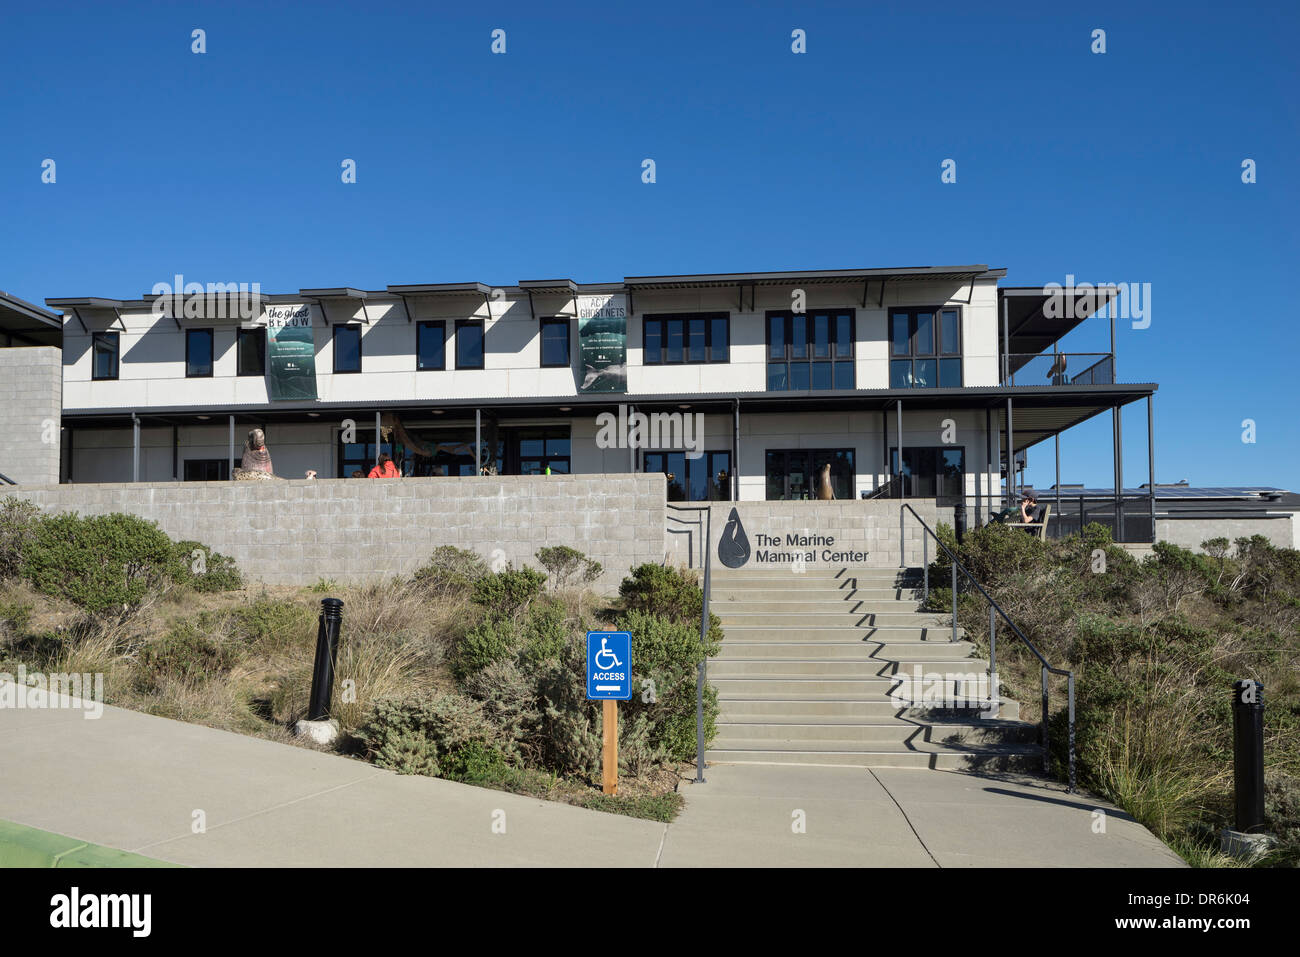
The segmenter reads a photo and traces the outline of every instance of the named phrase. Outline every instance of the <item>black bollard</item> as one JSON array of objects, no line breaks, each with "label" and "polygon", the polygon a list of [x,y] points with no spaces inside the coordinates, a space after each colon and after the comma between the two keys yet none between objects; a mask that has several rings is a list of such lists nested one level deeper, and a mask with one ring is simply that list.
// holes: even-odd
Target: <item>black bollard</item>
[{"label": "black bollard", "polygon": [[322,612],[319,617],[318,635],[313,672],[313,677],[308,717],[309,721],[320,721],[328,718],[336,663],[343,601],[333,598],[321,599]]},{"label": "black bollard", "polygon": [[1233,687],[1235,821],[1236,831],[1250,833],[1262,830],[1264,822],[1263,700],[1261,683],[1253,680],[1238,680]]}]

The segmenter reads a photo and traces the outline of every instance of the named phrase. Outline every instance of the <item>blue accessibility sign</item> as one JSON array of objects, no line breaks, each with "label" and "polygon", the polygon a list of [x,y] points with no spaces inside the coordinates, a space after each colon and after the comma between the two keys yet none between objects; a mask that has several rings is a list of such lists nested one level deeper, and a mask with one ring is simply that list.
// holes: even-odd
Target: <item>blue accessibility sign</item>
[{"label": "blue accessibility sign", "polygon": [[631,635],[626,632],[588,631],[587,636],[587,666],[586,679],[588,700],[630,700],[632,695],[631,680]]}]

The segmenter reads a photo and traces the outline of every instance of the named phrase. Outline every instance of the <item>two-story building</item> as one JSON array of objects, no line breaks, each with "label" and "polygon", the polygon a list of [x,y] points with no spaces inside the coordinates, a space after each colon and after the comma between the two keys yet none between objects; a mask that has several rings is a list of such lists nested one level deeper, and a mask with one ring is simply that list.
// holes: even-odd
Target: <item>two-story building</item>
[{"label": "two-story building", "polygon": [[[194,289],[134,298],[49,298],[63,331],[59,479],[71,483],[229,479],[249,428],[264,428],[277,475],[348,478],[368,471],[381,451],[393,455],[406,475],[648,472],[667,472],[671,500],[797,499],[815,496],[824,469],[837,499],[900,495],[964,502],[978,521],[1005,495],[1025,451],[1102,412],[1115,416],[1115,489],[1122,489],[1119,408],[1154,394],[1155,384],[1117,382],[1112,318],[1110,352],[1091,356],[1057,352],[1059,340],[1105,303],[1060,312],[1047,307],[1054,289],[998,286],[1006,270],[973,265],[633,277],[601,284],[537,279],[499,287],[480,282],[305,289],[285,294]],[[1148,504],[1125,503],[1122,535],[1135,540],[1151,537]]]}]

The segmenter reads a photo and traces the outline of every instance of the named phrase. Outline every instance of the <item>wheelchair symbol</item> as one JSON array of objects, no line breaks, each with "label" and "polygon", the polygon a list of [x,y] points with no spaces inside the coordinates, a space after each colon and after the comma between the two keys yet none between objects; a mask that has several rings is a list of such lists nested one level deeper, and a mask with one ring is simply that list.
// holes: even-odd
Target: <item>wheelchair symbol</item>
[{"label": "wheelchair symbol", "polygon": [[[621,665],[614,652],[607,648],[607,643],[608,639],[602,637],[601,642],[601,648],[597,651],[593,657],[596,665],[599,669],[608,670]],[[602,655],[612,663],[606,664],[602,662]]]}]

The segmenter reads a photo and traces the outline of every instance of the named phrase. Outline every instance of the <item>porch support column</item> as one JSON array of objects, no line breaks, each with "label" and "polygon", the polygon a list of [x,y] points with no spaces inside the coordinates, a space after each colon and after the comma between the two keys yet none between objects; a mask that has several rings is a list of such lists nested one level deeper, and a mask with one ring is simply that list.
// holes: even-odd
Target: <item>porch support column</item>
[{"label": "porch support column", "polygon": [[229,443],[228,476],[230,479],[234,479],[235,441],[235,416],[232,414],[228,416],[228,435]]},{"label": "porch support column", "polygon": [[1156,541],[1155,526],[1155,466],[1153,428],[1153,396],[1148,394],[1147,401],[1148,449],[1149,481],[1148,486],[1149,491],[1148,500],[1151,527],[1152,543]]},{"label": "porch support column", "polygon": [[381,412],[377,409],[375,412],[374,424],[375,430],[375,455],[373,465],[378,468],[379,463],[380,447],[382,438],[381,425]]},{"label": "porch support column", "polygon": [[632,432],[631,428],[632,416],[635,411],[635,406],[628,404],[627,409],[628,423],[627,432],[629,455],[629,472],[636,473],[636,446],[632,439]]},{"label": "porch support column", "polygon": [[140,421],[137,415],[133,411],[132,415],[133,435],[133,482],[139,482],[140,478]]},{"label": "porch support column", "polygon": [[178,426],[173,423],[172,430],[172,454],[173,476],[174,481],[179,480],[178,465]]},{"label": "porch support column", "polygon": [[1058,532],[1060,528],[1061,512],[1061,486],[1059,432],[1054,436],[1055,450],[1055,506]]},{"label": "porch support column", "polygon": [[[991,409],[986,407],[986,464],[984,469],[985,481],[987,485],[989,500],[988,498],[987,520],[992,520],[992,503],[993,485],[991,479],[991,467],[994,461],[994,444],[995,434],[992,426]],[[977,503],[977,522],[979,516]]]},{"label": "porch support column", "polygon": [[1003,328],[1003,343],[1002,384],[1008,384],[1009,372],[1009,305],[1005,294],[1002,303],[1003,308],[1002,312]]},{"label": "porch support column", "polygon": [[1117,406],[1112,410],[1113,416],[1114,497],[1115,511],[1115,541],[1123,541],[1123,525],[1121,512],[1122,506],[1122,484],[1123,480],[1122,459],[1122,438],[1121,409]]},{"label": "porch support column", "polygon": [[901,398],[896,403],[896,421],[897,431],[898,467],[897,475],[899,479],[899,497],[902,498],[904,492],[902,480],[903,470],[903,454],[904,448],[902,418],[902,409]]},{"label": "porch support column", "polygon": [[482,430],[481,417],[481,410],[477,407],[475,410],[475,476],[480,475],[483,464],[482,459],[481,432]]},{"label": "porch support column", "polygon": [[734,404],[733,433],[733,444],[732,483],[732,500],[739,502],[739,472],[740,450],[740,408],[738,397]]},{"label": "porch support column", "polygon": [[890,466],[889,461],[888,434],[888,416],[887,409],[882,409],[882,459],[881,474],[885,476],[884,482],[887,484],[889,480],[889,470]]},{"label": "porch support column", "polygon": [[1007,477],[1006,484],[1008,499],[1015,499],[1017,490],[1016,483],[1014,434],[1013,427],[1013,399],[1009,396],[1007,397],[1006,424],[1007,443],[1006,450],[1007,465],[1006,470]]}]

